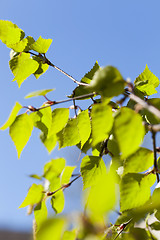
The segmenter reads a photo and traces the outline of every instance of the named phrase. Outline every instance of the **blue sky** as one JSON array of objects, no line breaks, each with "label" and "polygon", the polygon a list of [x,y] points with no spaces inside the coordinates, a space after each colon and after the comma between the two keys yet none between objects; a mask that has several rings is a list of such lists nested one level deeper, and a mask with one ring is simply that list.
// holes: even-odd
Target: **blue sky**
[{"label": "blue sky", "polygon": [[[158,0],[151,1],[147,0],[136,1],[129,1],[125,0],[117,1],[113,0],[85,1],[69,0],[53,1],[29,0],[25,2],[18,0],[6,0],[1,2],[0,13],[1,19],[12,21],[25,31],[26,35],[33,36],[36,40],[40,35],[44,38],[52,38],[53,42],[48,52],[47,56],[53,63],[80,80],[85,73],[89,71],[97,59],[101,66],[112,65],[116,66],[125,78],[130,77],[133,81],[144,69],[146,64],[155,75],[160,78],[160,19],[159,15],[160,3]],[[0,188],[1,192],[0,205],[0,227],[7,227],[20,230],[31,229],[32,223],[32,218],[25,215],[27,209],[18,209],[26,194],[29,187],[34,181],[27,176],[32,173],[41,174],[43,165],[52,158],[64,156],[69,164],[77,164],[77,159],[79,154],[78,150],[71,148],[58,151],[57,149],[49,156],[46,150],[38,138],[38,131],[34,131],[30,140],[23,152],[20,160],[18,160],[16,151],[7,131],[0,131],[0,167],[1,171],[0,178]],[[38,106],[42,104],[43,98],[25,100],[24,96],[35,90],[51,88],[57,88],[54,92],[49,94],[49,98],[58,100],[63,99],[72,92],[76,85],[60,73],[53,69],[49,69],[44,75],[37,80],[32,76],[23,83],[19,90],[15,82],[12,82],[13,76],[8,66],[9,56],[9,51],[4,44],[0,42],[0,78],[1,83],[0,106],[0,126],[5,122],[15,102],[18,101],[23,105],[31,105]],[[77,211],[80,207],[80,202],[76,189],[81,187],[80,182],[76,182],[66,194],[67,196],[66,211],[72,207]],[[150,142],[148,138],[145,143],[149,146]],[[71,202],[70,195],[74,201]]]}]

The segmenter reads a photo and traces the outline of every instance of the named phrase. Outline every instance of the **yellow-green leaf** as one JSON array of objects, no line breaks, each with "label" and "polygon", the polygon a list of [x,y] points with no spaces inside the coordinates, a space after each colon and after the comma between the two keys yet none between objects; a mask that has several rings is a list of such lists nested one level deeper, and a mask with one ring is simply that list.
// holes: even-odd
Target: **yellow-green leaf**
[{"label": "yellow-green leaf", "polygon": [[19,158],[23,149],[27,143],[31,135],[33,128],[33,123],[31,118],[25,113],[16,117],[15,121],[14,121],[10,127],[9,132],[12,139],[16,147],[18,155],[18,159]]},{"label": "yellow-green leaf", "polygon": [[13,80],[13,81],[17,81],[18,86],[20,87],[24,80],[30,76],[32,74],[38,69],[39,65],[36,61],[31,58],[29,53],[26,53],[22,52],[22,53],[15,57],[10,60],[9,63],[10,67],[12,72],[15,77]]},{"label": "yellow-green leaf", "polygon": [[70,179],[74,170],[76,167],[74,166],[66,166],[63,170],[62,174],[61,175],[61,185],[68,184],[70,181]]},{"label": "yellow-green leaf", "polygon": [[15,105],[16,106],[14,106],[8,119],[4,125],[0,128],[2,130],[4,130],[10,126],[14,121],[19,111],[22,107],[17,101]]},{"label": "yellow-green leaf", "polygon": [[48,50],[52,42],[52,39],[45,39],[40,36],[37,41],[33,43],[30,47],[31,49],[39,53],[46,53]]},{"label": "yellow-green leaf", "polygon": [[45,90],[40,90],[32,92],[26,95],[25,98],[30,98],[40,96],[44,96],[49,92],[56,90],[54,89],[43,89]]},{"label": "yellow-green leaf", "polygon": [[26,197],[22,203],[19,207],[20,208],[27,207],[25,206],[37,204],[41,201],[43,194],[43,186],[41,185],[33,184],[29,189],[28,193]]}]

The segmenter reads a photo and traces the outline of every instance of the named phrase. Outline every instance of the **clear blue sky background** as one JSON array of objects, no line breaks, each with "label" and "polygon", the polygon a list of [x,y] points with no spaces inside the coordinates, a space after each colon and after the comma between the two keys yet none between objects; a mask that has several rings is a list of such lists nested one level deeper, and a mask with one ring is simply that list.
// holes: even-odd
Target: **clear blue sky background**
[{"label": "clear blue sky background", "polygon": [[[26,35],[33,36],[36,40],[40,35],[45,38],[52,38],[53,42],[49,50],[47,57],[54,63],[72,75],[79,80],[92,66],[97,59],[101,67],[110,64],[117,67],[125,78],[130,77],[133,81],[144,69],[147,63],[151,71],[160,77],[160,1],[138,0],[133,1],[123,0],[119,1],[111,0],[101,0],[97,1],[85,0],[80,1],[72,0],[49,1],[33,0],[24,1],[16,0],[6,0],[1,2],[0,7],[0,19],[9,20],[15,23],[25,31]],[[61,156],[65,156],[69,164],[77,164],[78,150],[71,148],[58,151],[57,149],[49,156],[46,150],[38,138],[38,131],[34,131],[30,140],[23,152],[20,160],[17,159],[17,154],[13,143],[10,138],[7,130],[0,133],[0,189],[1,193],[0,202],[0,228],[5,227],[22,230],[31,229],[32,223],[32,218],[25,215],[27,209],[18,209],[26,194],[29,186],[33,183],[33,179],[26,177],[32,173],[41,174],[44,163],[55,157]],[[43,102],[42,98],[30,100],[25,100],[24,96],[30,92],[36,90],[48,88],[56,88],[56,90],[48,96],[55,100],[65,99],[66,95],[70,94],[75,86],[75,84],[60,73],[53,69],[49,69],[40,79],[36,80],[33,76],[26,80],[19,90],[15,82],[11,82],[13,77],[8,65],[9,57],[9,51],[4,44],[0,43],[0,80],[1,84],[0,105],[0,126],[5,122],[15,102],[18,101],[23,105],[30,105],[39,106]],[[77,211],[80,207],[80,199],[77,198],[78,192],[74,190],[81,187],[80,182],[76,182],[70,189],[66,191],[67,199],[66,210],[73,208]],[[147,143],[149,146],[149,139]]]}]

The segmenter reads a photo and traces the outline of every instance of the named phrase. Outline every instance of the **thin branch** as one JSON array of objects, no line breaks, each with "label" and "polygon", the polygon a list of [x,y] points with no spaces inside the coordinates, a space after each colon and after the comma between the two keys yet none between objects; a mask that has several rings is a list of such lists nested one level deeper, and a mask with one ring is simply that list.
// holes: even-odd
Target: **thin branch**
[{"label": "thin branch", "polygon": [[157,183],[160,181],[159,178],[158,170],[157,159],[156,142],[156,133],[154,132],[152,132],[153,147],[154,157],[154,167],[157,179]]},{"label": "thin branch", "polygon": [[114,240],[118,238],[118,237],[124,230],[133,219],[132,217],[130,220],[125,223],[121,224],[119,227],[119,231],[115,238],[114,239]]},{"label": "thin branch", "polygon": [[32,52],[28,51],[26,51],[32,55],[36,56],[42,59],[44,62],[45,63],[61,72],[62,73],[69,78],[75,83],[79,85],[86,86],[90,85],[89,84],[77,81],[76,79],[69,74],[64,71],[58,67],[49,60],[46,58],[45,54],[41,55],[43,54],[36,54]]},{"label": "thin branch", "polygon": [[152,113],[159,118],[160,118],[160,111],[156,108],[154,106],[150,105],[142,99],[132,93],[129,95],[129,98],[141,105],[142,107],[148,110],[148,111]]},{"label": "thin branch", "polygon": [[47,194],[46,192],[47,196],[51,196],[55,194],[57,192],[61,190],[65,190],[63,189],[70,187],[73,182],[77,180],[77,179],[81,177],[81,174],[78,175],[78,176],[68,183],[62,186],[58,189],[52,192],[47,192]]},{"label": "thin branch", "polygon": [[58,104],[64,103],[75,100],[79,100],[86,97],[91,97],[95,95],[97,93],[91,93],[87,94],[79,96],[73,98],[65,99],[67,100],[53,101],[49,101],[45,103],[47,104],[49,104],[38,108],[36,108],[32,106],[23,106],[23,108],[27,108],[29,110],[33,112],[38,111],[45,108]]}]

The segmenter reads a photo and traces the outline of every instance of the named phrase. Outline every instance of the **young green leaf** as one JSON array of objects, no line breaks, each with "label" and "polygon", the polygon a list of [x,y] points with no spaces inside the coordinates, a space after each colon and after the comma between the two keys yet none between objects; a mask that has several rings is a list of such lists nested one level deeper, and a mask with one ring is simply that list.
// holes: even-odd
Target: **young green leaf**
[{"label": "young green leaf", "polygon": [[101,157],[93,156],[86,156],[82,159],[81,166],[81,173],[83,180],[83,189],[85,189],[95,184],[98,178],[100,178],[104,175],[102,174],[106,174],[106,167],[104,162],[102,158]]},{"label": "young green leaf", "polygon": [[7,45],[7,47],[10,47],[11,44],[15,44],[19,42],[20,40],[24,38],[25,34],[17,25],[12,23],[13,22],[2,20],[0,20],[0,38],[3,43]]},{"label": "young green leaf", "polygon": [[142,206],[142,205],[148,201],[151,195],[150,187],[155,183],[156,178],[154,174],[147,175],[135,173],[129,173],[125,175],[124,175],[120,184],[120,200],[121,210],[122,212],[127,210],[130,209]]},{"label": "young green leaf", "polygon": [[51,134],[53,135],[47,136],[43,131],[40,135],[40,138],[42,142],[50,154],[55,147],[57,142],[57,138],[56,134]]},{"label": "young green leaf", "polygon": [[8,119],[4,125],[0,128],[0,130],[4,130],[10,126],[14,121],[18,113],[22,107],[17,101],[15,105],[16,106],[14,106]]},{"label": "young green leaf", "polygon": [[103,96],[108,98],[119,95],[119,94],[123,93],[126,83],[118,70],[118,69],[112,66],[108,66],[98,70],[95,74],[92,81],[91,81],[90,85],[85,88],[92,89],[92,91],[97,93]]},{"label": "young green leaf", "polygon": [[124,174],[133,172],[136,173],[145,171],[153,165],[153,152],[151,150],[144,148],[139,148],[136,152],[127,158],[124,163]]},{"label": "young green leaf", "polygon": [[53,133],[57,133],[63,129],[67,123],[69,116],[69,109],[67,108],[56,108],[58,109],[54,109],[52,113],[52,123],[51,130]]},{"label": "young green leaf", "polygon": [[42,194],[43,190],[43,186],[41,185],[33,184],[29,189],[28,193],[26,197],[22,203],[19,207],[20,208],[27,207],[25,206],[32,205],[40,203],[41,199],[42,201],[43,192]]},{"label": "young green leaf", "polygon": [[13,58],[9,61],[10,68],[12,72],[15,77],[13,80],[13,81],[17,81],[18,86],[20,87],[24,80],[32,74],[38,69],[39,65],[36,61],[30,58],[30,55],[31,54],[22,52],[22,53],[17,56]]},{"label": "young green leaf", "polygon": [[25,113],[16,117],[15,121],[14,121],[10,127],[9,132],[12,139],[16,147],[18,155],[18,158],[20,158],[21,153],[23,149],[27,143],[31,135],[33,128],[33,123],[31,118]]},{"label": "young green leaf", "polygon": [[93,146],[94,146],[100,142],[108,138],[110,132],[113,124],[113,121],[112,110],[110,106],[106,105],[106,103],[99,103],[101,104],[97,104],[93,105],[91,113],[92,123],[92,133],[93,143],[92,141]]},{"label": "young green leaf", "polygon": [[[89,84],[92,80],[94,75],[98,70],[99,68],[100,70],[100,67],[97,61],[96,61],[92,69],[86,74],[85,75],[81,80],[81,82],[87,83]],[[88,94],[92,92],[92,89],[86,88],[86,86],[79,86],[75,88],[72,95],[69,97],[74,97],[83,95]],[[84,98],[82,99],[86,99],[88,98]]]},{"label": "young green leaf", "polygon": [[151,95],[158,92],[156,90],[155,88],[159,86],[159,80],[149,69],[147,65],[146,64],[145,70],[135,79],[134,83],[136,88],[138,89],[146,95]]},{"label": "young green leaf", "polygon": [[79,114],[77,118],[78,120],[78,128],[81,141],[81,147],[82,149],[84,145],[90,136],[91,132],[91,128],[89,115],[88,114],[88,110],[84,110],[86,111],[83,111]]},{"label": "young green leaf", "polygon": [[87,198],[87,206],[95,217],[103,217],[108,211],[112,210],[116,202],[115,180],[114,174],[106,173],[101,176],[97,177],[96,182],[96,184],[92,186],[90,190],[89,189],[89,194]]},{"label": "young green leaf", "polygon": [[64,184],[68,184],[70,181],[70,179],[74,170],[76,167],[74,166],[66,166],[63,170],[61,176],[61,183],[62,187]]},{"label": "young green leaf", "polygon": [[73,119],[70,119],[67,124],[63,131],[63,145],[59,147],[62,147],[73,146],[79,143],[81,139],[80,138],[78,128],[78,122],[77,118]]},{"label": "young green leaf", "polygon": [[49,92],[56,90],[54,89],[43,89],[45,90],[40,90],[32,92],[26,95],[25,98],[28,98],[40,96],[44,96]]},{"label": "young green leaf", "polygon": [[122,108],[118,115],[116,116],[114,124],[114,129],[113,127],[115,137],[117,140],[120,150],[122,153],[122,158],[125,158],[134,153],[139,147],[139,146],[142,142],[145,132],[141,116],[132,110],[128,108]]},{"label": "young green leaf", "polygon": [[45,201],[41,201],[34,209],[34,214],[36,222],[36,231],[38,231],[43,223],[47,218],[47,214],[48,214],[47,210],[46,203]]},{"label": "young green leaf", "polygon": [[64,195],[62,190],[61,190],[57,192],[52,196],[51,201],[51,205],[54,210],[56,214],[61,213],[63,211],[65,202]]},{"label": "young green leaf", "polygon": [[44,39],[40,36],[37,41],[33,43],[30,47],[30,49],[42,54],[47,52],[52,42],[52,39]]},{"label": "young green leaf", "polygon": [[38,65],[39,63],[39,66],[35,73],[34,74],[34,75],[36,78],[37,79],[44,73],[48,70],[49,66],[48,64],[43,62],[43,59],[37,56],[32,56],[33,61],[34,60],[37,61]]},{"label": "young green leaf", "polygon": [[35,42],[34,38],[30,36],[27,36],[27,37],[18,42],[17,43],[8,45],[8,47],[15,51],[16,52],[20,53],[21,52],[25,51],[29,51],[29,46]]}]

